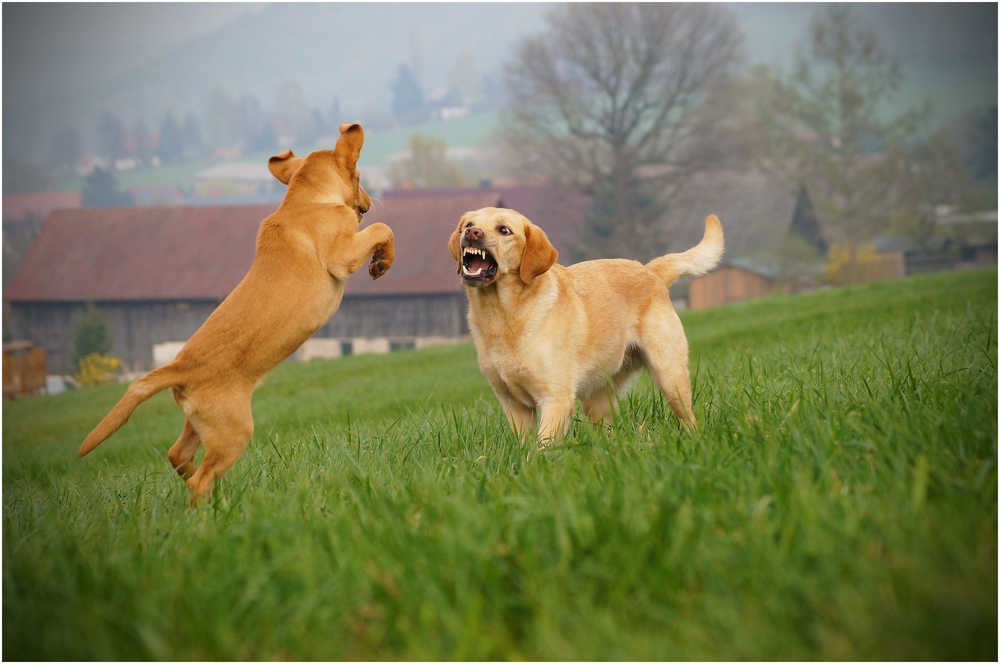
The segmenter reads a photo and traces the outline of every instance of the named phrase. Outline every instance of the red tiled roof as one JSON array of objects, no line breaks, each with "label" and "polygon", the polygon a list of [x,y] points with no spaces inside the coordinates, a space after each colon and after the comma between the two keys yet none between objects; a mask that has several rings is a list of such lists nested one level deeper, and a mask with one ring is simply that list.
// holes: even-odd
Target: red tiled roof
[{"label": "red tiled roof", "polygon": [[[6,299],[13,302],[159,300],[221,300],[239,283],[253,260],[259,223],[276,209],[276,204],[253,205],[59,210],[51,215],[6,293]],[[387,192],[366,215],[362,227],[383,221],[394,230],[397,257],[391,269],[379,280],[371,280],[364,268],[347,281],[345,296],[406,295],[461,292],[461,283],[446,244],[464,212],[492,205],[513,208],[542,226],[559,251],[565,252],[587,200],[552,188],[483,188],[479,189]]]},{"label": "red tiled roof", "polygon": [[239,283],[252,262],[259,223],[276,208],[272,205],[256,206],[121,208],[90,208],[56,211],[51,215],[22,264],[5,296],[10,301],[221,300]]},{"label": "red tiled roof", "polygon": [[80,193],[72,191],[46,191],[39,192],[12,194],[3,194],[2,199],[2,220],[7,221],[23,221],[30,218],[45,219],[53,210],[81,208],[82,203],[82,197]]}]

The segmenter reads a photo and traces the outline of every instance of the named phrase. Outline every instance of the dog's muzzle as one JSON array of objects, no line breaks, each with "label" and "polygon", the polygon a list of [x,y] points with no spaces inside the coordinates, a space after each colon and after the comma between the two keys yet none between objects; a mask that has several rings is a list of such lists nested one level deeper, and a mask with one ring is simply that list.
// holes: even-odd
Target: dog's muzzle
[{"label": "dog's muzzle", "polygon": [[498,264],[495,258],[488,249],[482,246],[470,246],[462,246],[462,255],[461,274],[463,283],[470,286],[486,286],[492,284],[497,278]]}]

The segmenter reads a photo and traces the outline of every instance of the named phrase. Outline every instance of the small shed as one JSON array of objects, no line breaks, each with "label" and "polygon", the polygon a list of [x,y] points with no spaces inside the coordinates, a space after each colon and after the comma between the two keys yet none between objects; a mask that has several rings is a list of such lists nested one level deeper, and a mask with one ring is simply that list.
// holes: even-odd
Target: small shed
[{"label": "small shed", "polygon": [[693,310],[702,309],[768,295],[775,291],[774,281],[763,270],[731,264],[722,265],[708,274],[690,281],[687,307]]},{"label": "small shed", "polygon": [[47,366],[45,349],[34,347],[30,342],[24,341],[3,343],[2,374],[2,383],[3,399],[32,395],[45,389],[47,378]]}]

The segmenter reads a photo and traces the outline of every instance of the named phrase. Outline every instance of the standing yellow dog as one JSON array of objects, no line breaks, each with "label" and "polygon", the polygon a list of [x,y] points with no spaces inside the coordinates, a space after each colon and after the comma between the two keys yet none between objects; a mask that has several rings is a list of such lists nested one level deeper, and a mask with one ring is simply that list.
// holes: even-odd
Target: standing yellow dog
[{"label": "standing yellow dog", "polygon": [[[184,345],[175,360],[133,382],[121,400],[85,439],[76,456],[82,457],[120,428],[139,404],[168,387],[187,419],[181,434],[167,454],[172,465],[186,481],[193,502],[210,493],[217,478],[222,476],[242,454],[254,430],[250,395],[266,374],[291,354],[338,310],[347,278],[370,258],[369,273],[375,279],[387,272],[394,259],[393,232],[384,224],[376,223],[358,232],[362,216],[372,205],[368,195],[361,187],[356,166],[365,137],[359,124],[342,124],[335,150],[318,150],[301,159],[288,150],[268,160],[271,173],[288,188],[280,207],[260,225],[255,257],[246,276]],[[196,471],[193,459],[200,444],[206,446],[202,462]]]},{"label": "standing yellow dog", "polygon": [[511,426],[523,439],[538,426],[538,438],[543,443],[566,433],[577,398],[590,421],[601,423],[637,372],[645,366],[682,423],[695,427],[688,367],[688,347],[682,325],[671,304],[668,286],[681,276],[704,274],[716,266],[724,251],[722,226],[714,215],[708,216],[703,241],[688,251],[662,256],[645,265],[624,259],[586,261],[567,267],[556,264],[557,253],[542,229],[510,209],[486,208],[465,214],[448,242],[470,300],[468,317],[480,367],[501,402]]}]

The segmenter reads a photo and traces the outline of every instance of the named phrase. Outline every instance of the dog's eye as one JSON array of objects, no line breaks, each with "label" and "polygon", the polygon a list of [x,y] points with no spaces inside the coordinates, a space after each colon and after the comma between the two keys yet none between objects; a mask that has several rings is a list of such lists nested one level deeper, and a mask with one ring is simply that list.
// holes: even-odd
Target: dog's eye
[{"label": "dog's eye", "polygon": [[473,226],[472,222],[467,222],[465,226],[465,228],[470,228]]},{"label": "dog's eye", "polygon": [[502,235],[508,235],[512,233],[512,232],[508,227],[504,226],[500,226],[497,231]]}]

